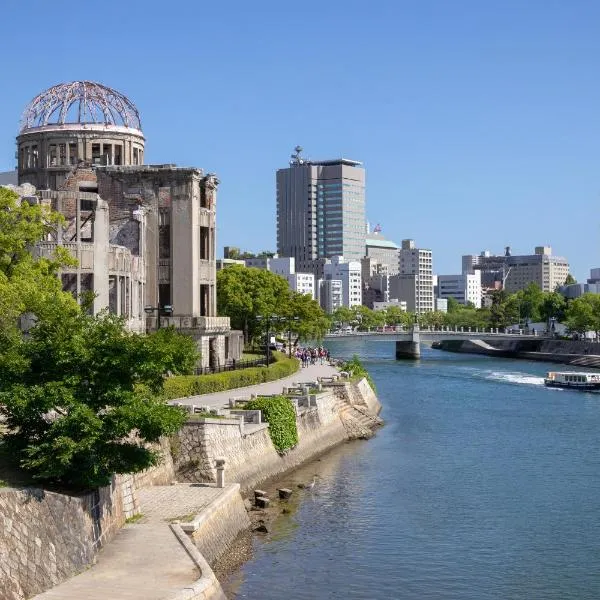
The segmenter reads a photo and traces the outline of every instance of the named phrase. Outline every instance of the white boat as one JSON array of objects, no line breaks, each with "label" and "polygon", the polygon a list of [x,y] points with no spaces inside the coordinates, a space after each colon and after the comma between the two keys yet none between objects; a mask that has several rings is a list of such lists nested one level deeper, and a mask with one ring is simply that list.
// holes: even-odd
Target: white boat
[{"label": "white boat", "polygon": [[544,384],[549,387],[556,387],[573,389],[585,391],[600,391],[600,374],[596,373],[568,372],[548,372],[544,380]]}]

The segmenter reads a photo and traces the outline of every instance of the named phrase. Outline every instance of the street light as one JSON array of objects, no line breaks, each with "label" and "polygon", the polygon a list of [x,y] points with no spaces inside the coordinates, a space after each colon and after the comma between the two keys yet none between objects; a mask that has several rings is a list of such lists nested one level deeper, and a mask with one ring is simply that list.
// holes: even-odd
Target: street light
[{"label": "street light", "polygon": [[173,314],[173,309],[172,305],[168,304],[169,305],[164,305],[155,307],[148,305],[144,307],[144,312],[149,315],[151,315],[155,312],[157,312],[157,329],[161,329],[161,314],[164,314],[165,316],[169,316]]},{"label": "street light", "polygon": [[270,338],[269,340],[270,326],[272,321],[277,322],[280,320],[280,317],[275,315],[257,315],[256,318],[259,321],[264,321],[266,325],[266,337],[265,341],[266,359],[266,366],[269,367],[270,361]]}]

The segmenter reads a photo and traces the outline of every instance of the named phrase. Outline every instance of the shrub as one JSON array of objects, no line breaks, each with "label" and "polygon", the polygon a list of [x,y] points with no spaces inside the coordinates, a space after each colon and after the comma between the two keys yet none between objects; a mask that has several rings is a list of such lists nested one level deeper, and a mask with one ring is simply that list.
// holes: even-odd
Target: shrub
[{"label": "shrub", "polygon": [[374,383],[370,375],[361,362],[357,354],[355,354],[351,359],[345,362],[341,366],[341,370],[348,372],[353,379],[360,379],[365,378],[374,392],[376,392],[376,388]]},{"label": "shrub", "polygon": [[282,353],[274,353],[275,362],[268,367],[256,367],[213,374],[194,376],[177,376],[168,378],[164,383],[164,396],[166,400],[170,400],[183,397],[213,393],[249,386],[279,379],[293,374],[299,370],[299,361],[294,358],[286,358]]},{"label": "shrub", "polygon": [[280,454],[284,451],[293,447],[298,443],[298,437],[295,411],[292,402],[284,396],[277,396],[273,397],[259,397],[245,404],[245,410],[261,410],[264,420],[269,423],[269,431],[272,442]]}]

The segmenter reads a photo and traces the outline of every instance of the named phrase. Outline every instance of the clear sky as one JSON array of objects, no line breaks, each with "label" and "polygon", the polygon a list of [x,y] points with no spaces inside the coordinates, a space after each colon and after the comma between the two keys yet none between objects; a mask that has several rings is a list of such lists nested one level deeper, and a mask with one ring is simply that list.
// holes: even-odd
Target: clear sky
[{"label": "clear sky", "polygon": [[596,0],[365,0],[241,1],[122,1],[84,2],[5,0],[1,8],[0,171],[14,168],[14,139],[23,107],[39,92],[59,82],[81,79],[100,81],[128,95],[139,108],[147,141],[145,162],[193,165],[218,174],[221,184],[218,199],[218,243],[256,251],[275,248],[275,170],[287,166],[294,145],[301,144],[307,156],[316,159],[343,157],[363,161],[367,171],[367,213],[372,226],[379,222],[390,239],[414,238],[419,246],[432,248],[435,273],[460,273],[460,255],[488,249],[499,254],[509,244],[515,253],[530,253],[535,245],[552,245],[556,254],[567,256],[578,280],[586,278],[590,267],[600,266],[600,83],[600,3]]}]

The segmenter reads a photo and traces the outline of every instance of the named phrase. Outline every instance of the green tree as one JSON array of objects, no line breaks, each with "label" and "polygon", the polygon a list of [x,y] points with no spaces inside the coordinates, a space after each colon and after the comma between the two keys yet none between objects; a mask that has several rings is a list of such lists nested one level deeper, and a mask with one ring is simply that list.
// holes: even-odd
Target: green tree
[{"label": "green tree", "polygon": [[564,284],[565,285],[569,285],[577,283],[577,282],[573,275],[569,273],[566,278]]},{"label": "green tree", "polygon": [[331,320],[320,307],[318,303],[308,295],[298,293],[291,291],[287,305],[283,307],[279,314],[281,318],[280,325],[283,331],[288,333],[288,352],[291,357],[291,352],[292,346],[297,344],[299,340],[321,340],[325,334],[331,327]]},{"label": "green tree", "polygon": [[331,317],[333,323],[337,323],[342,326],[346,326],[350,325],[354,322],[355,318],[355,313],[348,307],[343,306],[338,308],[332,313]]},{"label": "green tree", "polygon": [[598,333],[600,330],[600,294],[586,293],[581,296],[571,301],[566,309],[565,320],[565,324],[570,331],[576,332],[582,334],[590,330]]},{"label": "green tree", "polygon": [[448,298],[447,307],[447,311],[448,313],[452,313],[460,311],[462,306],[455,298],[451,297]]},{"label": "green tree", "polygon": [[290,290],[287,281],[282,277],[263,269],[249,268],[239,265],[234,265],[218,272],[217,277],[217,302],[219,315],[230,316],[232,327],[243,330],[247,342],[255,339],[259,334],[264,333],[265,327],[259,316],[265,317],[282,314],[290,299]]},{"label": "green tree", "polygon": [[[154,336],[164,339],[164,334],[143,335],[126,332],[123,320],[113,315],[105,314],[90,316],[79,310],[58,309],[39,320],[19,347],[20,361],[0,375],[0,405],[9,429],[5,439],[22,467],[38,479],[57,482],[78,489],[91,488],[109,484],[112,474],[136,472],[157,464],[161,455],[146,444],[158,441],[161,436],[175,433],[185,418],[179,409],[165,404],[160,398],[164,375],[173,365],[172,356],[161,349]],[[193,358],[192,352],[183,359],[189,363]]]},{"label": "green tree", "polygon": [[556,318],[558,322],[564,320],[566,305],[566,300],[559,292],[550,292],[544,294],[544,295],[540,309],[540,315],[541,319],[547,322],[552,318]]},{"label": "green tree", "polygon": [[398,325],[408,326],[415,321],[411,319],[411,314],[406,311],[401,310],[398,306],[390,306],[385,309],[385,314],[386,324],[395,326]]}]

